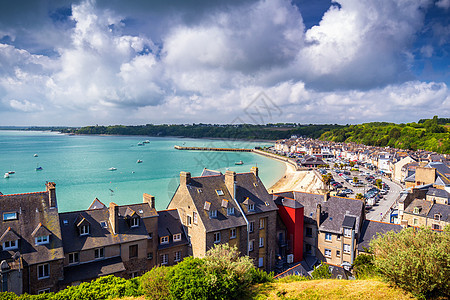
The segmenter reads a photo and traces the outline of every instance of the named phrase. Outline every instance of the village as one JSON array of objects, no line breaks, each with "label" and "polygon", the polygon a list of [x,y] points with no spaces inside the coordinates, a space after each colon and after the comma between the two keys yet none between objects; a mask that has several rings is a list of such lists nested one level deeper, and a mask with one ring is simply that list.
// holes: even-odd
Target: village
[{"label": "village", "polygon": [[272,187],[265,187],[259,177],[260,170],[254,166],[246,173],[226,172],[204,169],[202,174],[192,174],[186,170],[179,173],[180,182],[166,210],[155,210],[155,197],[146,193],[140,201],[130,205],[119,205],[95,199],[85,210],[58,213],[55,182],[45,182],[45,191],[21,194],[0,195],[2,219],[0,227],[2,290],[19,294],[26,293],[35,294],[58,291],[63,288],[110,274],[127,278],[138,277],[156,266],[176,264],[188,256],[201,257],[214,245],[227,243],[237,248],[241,254],[251,257],[256,267],[275,272],[277,279],[290,274],[309,276],[314,267],[322,263],[329,264],[333,278],[353,279],[352,266],[358,254],[369,252],[370,241],[380,234],[390,231],[398,232],[404,228],[426,226],[438,231],[450,224],[450,172],[448,156],[424,151],[416,151],[327,142],[294,137],[277,141],[273,147],[257,150],[263,154],[286,162],[288,169],[285,176]]}]

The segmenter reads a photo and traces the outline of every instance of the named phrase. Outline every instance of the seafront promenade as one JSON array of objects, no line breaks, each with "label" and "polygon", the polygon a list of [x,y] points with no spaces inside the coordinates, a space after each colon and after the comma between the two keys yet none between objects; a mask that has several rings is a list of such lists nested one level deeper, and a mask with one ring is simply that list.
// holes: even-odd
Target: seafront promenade
[{"label": "seafront promenade", "polygon": [[253,150],[254,149],[238,148],[225,148],[205,147],[186,147],[175,145],[174,148],[178,150],[184,150],[203,151],[216,151],[235,152],[252,152]]}]

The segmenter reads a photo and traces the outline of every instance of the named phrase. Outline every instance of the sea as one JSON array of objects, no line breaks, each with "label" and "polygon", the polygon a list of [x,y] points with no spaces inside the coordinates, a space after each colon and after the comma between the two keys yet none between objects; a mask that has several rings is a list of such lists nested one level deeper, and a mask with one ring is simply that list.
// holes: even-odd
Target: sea
[{"label": "sea", "polygon": [[[59,212],[86,210],[96,197],[106,205],[112,202],[122,205],[142,202],[143,192],[155,196],[156,210],[166,209],[179,184],[179,175],[181,171],[191,172],[192,176],[200,176],[204,168],[222,171],[249,172],[251,167],[255,166],[259,167],[259,175],[267,189],[282,177],[286,168],[284,163],[254,153],[242,152],[223,152],[175,150],[174,146],[245,148],[272,145],[266,142],[243,141],[216,139],[196,139],[171,137],[123,136],[74,135],[42,131],[16,131],[0,130],[0,192],[4,194],[13,194],[45,191],[45,182],[50,181],[55,182]],[[4,173],[14,171],[8,178],[4,178]],[[241,160],[243,165],[236,165]]]}]

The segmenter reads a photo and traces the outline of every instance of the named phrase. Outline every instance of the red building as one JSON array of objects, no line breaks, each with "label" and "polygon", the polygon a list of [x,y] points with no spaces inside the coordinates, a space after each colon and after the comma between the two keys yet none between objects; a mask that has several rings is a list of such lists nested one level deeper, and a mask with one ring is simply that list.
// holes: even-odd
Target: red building
[{"label": "red building", "polygon": [[286,227],[287,233],[286,239],[290,247],[288,254],[293,254],[294,258],[293,262],[299,262],[303,260],[303,239],[304,209],[303,205],[296,201],[290,198],[284,197],[278,197],[275,201],[279,210],[278,211],[279,215]]}]

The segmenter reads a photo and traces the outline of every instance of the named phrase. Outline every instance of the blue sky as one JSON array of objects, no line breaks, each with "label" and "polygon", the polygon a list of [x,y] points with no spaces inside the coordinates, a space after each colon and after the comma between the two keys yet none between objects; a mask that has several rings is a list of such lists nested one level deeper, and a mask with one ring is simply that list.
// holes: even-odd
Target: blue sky
[{"label": "blue sky", "polygon": [[246,112],[259,110],[258,97],[264,95],[265,105],[270,104],[278,113],[257,119],[264,123],[280,122],[353,124],[373,121],[410,122],[436,115],[450,118],[450,0],[351,0],[329,1],[316,0],[226,1],[199,0],[149,1],[145,0],[125,1],[114,0],[48,1],[0,1],[0,125],[55,125],[78,126],[97,124],[226,123],[254,121]]}]

